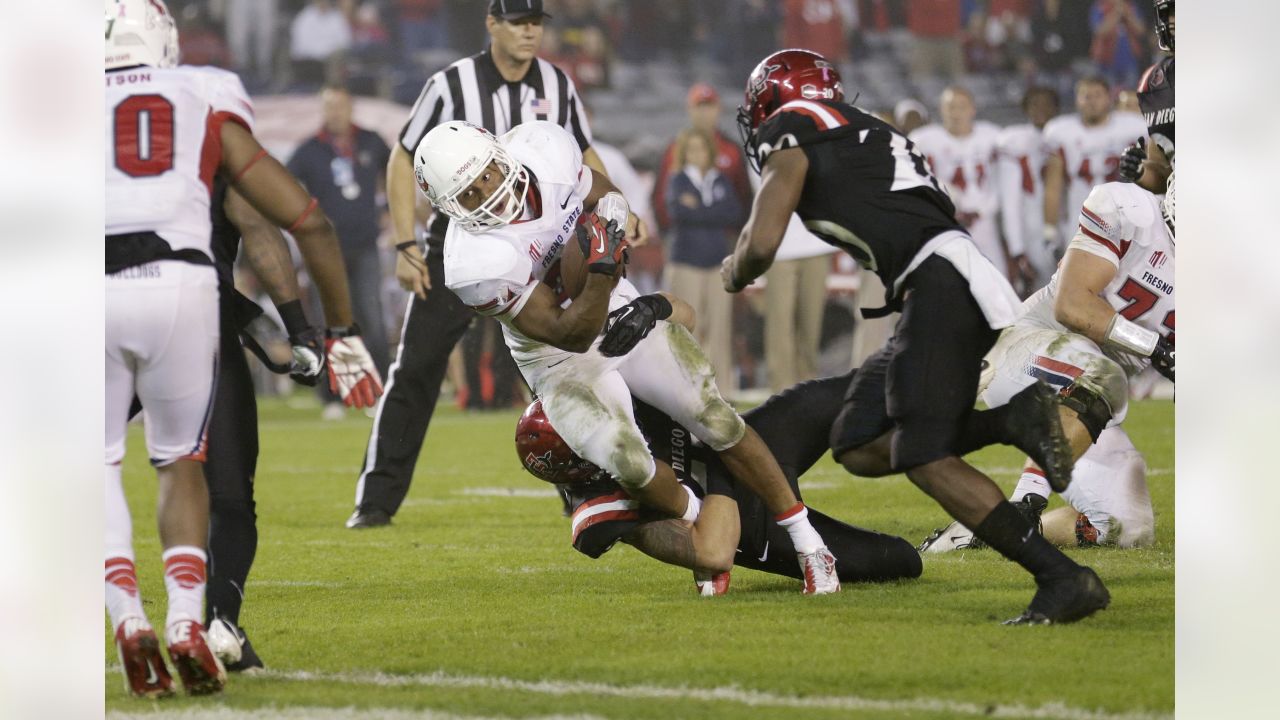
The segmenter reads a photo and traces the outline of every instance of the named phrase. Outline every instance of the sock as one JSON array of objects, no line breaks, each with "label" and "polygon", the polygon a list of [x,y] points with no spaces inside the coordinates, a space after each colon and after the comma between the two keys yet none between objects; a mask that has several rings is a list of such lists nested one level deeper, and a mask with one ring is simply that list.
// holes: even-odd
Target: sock
[{"label": "sock", "polygon": [[993,444],[1007,444],[1007,433],[1006,426],[1010,408],[1007,404],[996,408],[980,411],[971,411],[963,424],[954,449],[957,455],[962,457],[969,453]]},{"label": "sock", "polygon": [[824,542],[809,521],[807,508],[801,502],[797,502],[792,508],[775,516],[775,521],[789,533],[793,545],[797,553],[802,555],[811,553],[824,546]]},{"label": "sock", "polygon": [[172,626],[175,622],[190,620],[199,622],[202,614],[206,576],[206,555],[203,549],[192,546],[174,546],[164,551],[165,583],[169,599],[166,627]]},{"label": "sock", "polygon": [[1010,503],[1001,501],[974,530],[975,535],[1009,559],[1017,563],[1037,577],[1047,573],[1061,572],[1076,567],[1075,563],[1033,530],[1029,521]]},{"label": "sock", "polygon": [[1051,490],[1043,472],[1037,468],[1029,466],[1024,469],[1017,485],[1009,501],[1016,503],[1020,501],[1028,494],[1035,494],[1048,499]]},{"label": "sock", "polygon": [[702,503],[699,499],[689,487],[682,484],[681,486],[688,495],[688,504],[685,513],[680,519],[691,522],[695,522],[700,513]]},{"label": "sock", "polygon": [[106,604],[111,621],[113,630],[118,628],[128,618],[139,618],[144,626],[149,628],[140,598],[135,567],[131,557],[116,555],[106,557],[104,574]]}]

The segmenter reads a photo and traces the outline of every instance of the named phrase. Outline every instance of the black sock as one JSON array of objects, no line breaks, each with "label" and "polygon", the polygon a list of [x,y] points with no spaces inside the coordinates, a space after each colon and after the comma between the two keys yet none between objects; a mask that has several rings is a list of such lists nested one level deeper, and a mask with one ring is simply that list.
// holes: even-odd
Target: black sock
[{"label": "black sock", "polygon": [[1030,522],[1009,502],[1002,500],[974,530],[975,535],[1007,558],[1017,563],[1038,577],[1046,573],[1053,573],[1071,569],[1076,564],[1034,530]]},{"label": "black sock", "polygon": [[229,508],[220,505],[211,508],[210,521],[210,540],[208,548],[208,575],[206,589],[206,621],[211,621],[215,615],[238,625],[245,584],[256,554],[257,532],[253,506]]},{"label": "black sock", "polygon": [[993,444],[1008,444],[1007,419],[1010,412],[1009,404],[997,408],[981,411],[975,410],[970,412],[963,425],[956,441],[955,451],[957,456],[963,457],[969,453]]}]

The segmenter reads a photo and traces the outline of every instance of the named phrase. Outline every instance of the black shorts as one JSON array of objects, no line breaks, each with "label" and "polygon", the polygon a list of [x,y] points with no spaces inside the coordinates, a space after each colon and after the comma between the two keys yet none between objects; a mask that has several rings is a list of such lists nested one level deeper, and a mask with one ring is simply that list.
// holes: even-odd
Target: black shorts
[{"label": "black shorts", "polygon": [[926,259],[905,281],[903,309],[892,339],[862,365],[846,393],[844,409],[832,428],[831,444],[835,457],[871,442],[892,429],[891,461],[893,469],[903,471],[955,454],[954,447],[965,418],[974,408],[982,360],[999,335],[990,326],[971,293],[967,281],[948,260],[935,256]]}]

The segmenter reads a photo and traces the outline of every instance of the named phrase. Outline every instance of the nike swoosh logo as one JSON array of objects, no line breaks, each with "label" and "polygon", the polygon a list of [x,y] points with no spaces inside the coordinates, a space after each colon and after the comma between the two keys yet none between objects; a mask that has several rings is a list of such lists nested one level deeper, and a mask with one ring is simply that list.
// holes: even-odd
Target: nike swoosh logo
[{"label": "nike swoosh logo", "polygon": [[624,308],[624,312],[618,317],[616,322],[620,322],[630,315],[634,308],[629,306]]},{"label": "nike swoosh logo", "polygon": [[600,243],[599,247],[594,251],[597,253],[603,253],[605,250],[605,238],[602,236],[599,237]]},{"label": "nike swoosh logo", "polygon": [[567,361],[570,358],[566,358],[551,364],[547,366],[548,369],[554,367]]},{"label": "nike swoosh logo", "polygon": [[769,542],[770,541],[766,540],[763,553],[758,559],[759,561],[764,562],[767,558],[768,550],[769,546]]},{"label": "nike swoosh logo", "polygon": [[571,199],[571,195],[570,197],[567,197],[560,207],[562,211],[563,210],[566,209],[567,205]]},{"label": "nike swoosh logo", "polygon": [[158,676],[152,663],[148,658],[145,662],[147,667],[148,675],[146,679],[146,684],[151,685],[158,682]]}]

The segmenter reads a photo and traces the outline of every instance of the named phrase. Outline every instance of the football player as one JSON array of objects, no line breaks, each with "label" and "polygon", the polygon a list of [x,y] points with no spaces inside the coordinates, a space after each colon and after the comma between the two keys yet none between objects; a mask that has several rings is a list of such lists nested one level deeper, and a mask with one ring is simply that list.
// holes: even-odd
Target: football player
[{"label": "football player", "polygon": [[[106,142],[105,461],[106,530],[105,599],[129,692],[150,698],[172,694],[172,682],[139,596],[132,544],[131,521],[122,486],[121,470],[130,404],[135,396],[142,402],[147,450],[159,481],[158,522],[169,602],[164,634],[169,654],[189,694],[219,692],[225,681],[225,668],[210,650],[201,620],[206,575],[209,495],[201,465],[218,361],[218,292],[211,245],[210,198],[214,176],[220,173],[269,220],[301,237],[336,243],[332,228],[316,204],[252,136],[252,107],[237,76],[218,69],[177,66],[178,45],[175,21],[161,0],[105,0]],[[358,337],[333,337],[327,355],[343,395],[354,403],[370,402],[379,390],[376,374]],[[344,308],[350,306],[342,283]]]},{"label": "football player", "polygon": [[[732,477],[718,457],[671,418],[641,402],[636,403],[636,418],[655,457],[671,464],[680,482],[702,498],[703,510],[695,521],[668,519],[637,502],[606,473],[568,450],[535,400],[517,423],[516,448],[525,469],[535,476],[567,488],[573,510],[571,526],[573,547],[589,557],[599,558],[620,540],[659,560],[694,570],[698,591],[706,596],[722,594],[728,589],[730,569],[735,565],[800,579],[790,536],[774,523],[762,499]],[[826,437],[841,408],[843,392],[853,377],[853,371],[843,376],[805,382],[784,391],[743,416],[769,446],[798,498],[798,480],[828,449]],[[922,568],[919,554],[903,539],[848,525],[809,507],[809,518],[837,557],[837,573],[841,582],[883,581],[919,577]]]},{"label": "football player", "polygon": [[1046,157],[1043,130],[1048,121],[1058,114],[1059,102],[1056,91],[1046,86],[1033,86],[1023,95],[1021,107],[1029,122],[1002,128],[997,140],[997,153],[999,172],[1001,224],[1010,255],[1024,255],[1034,274],[1020,290],[1020,295],[1028,295],[1043,285],[1054,272],[1057,264],[1056,248],[1050,248],[1044,241],[1043,194],[1043,170]]},{"label": "football player", "polygon": [[975,528],[979,537],[1033,574],[1039,589],[1017,623],[1071,622],[1107,606],[1110,597],[1095,572],[1072,561],[1038,534],[991,480],[961,459],[968,452],[993,443],[1014,444],[1035,458],[1057,488],[1066,488],[1071,476],[1070,448],[1062,430],[1054,391],[1044,383],[1033,384],[999,409],[974,411],[981,362],[1002,329],[1013,324],[1020,311],[1018,298],[1001,271],[982,255],[956,219],[955,208],[913,143],[890,125],[845,102],[839,74],[823,57],[804,50],[785,50],[766,57],[749,77],[739,122],[748,156],[762,168],[762,184],[735,250],[721,265],[725,290],[738,293],[769,268],[791,213],[797,212],[808,229],[877,274],[886,287],[886,308],[902,312],[891,340],[864,363],[850,385],[843,408],[830,432],[834,458],[853,474],[877,477],[901,471],[954,517]]},{"label": "football player", "polygon": [[[414,154],[418,182],[434,206],[452,219],[445,238],[444,257],[446,284],[468,307],[499,320],[515,361],[570,449],[605,470],[634,497],[672,516],[695,520],[701,502],[679,484],[669,464],[653,460],[633,416],[632,394],[669,414],[718,453],[734,475],[760,494],[793,538],[804,573],[807,595],[839,591],[834,561],[766,446],[721,396],[708,360],[684,326],[672,321],[672,299],[662,294],[640,295],[629,281],[616,279],[626,261],[624,228],[637,224],[625,201],[606,177],[583,164],[581,151],[566,130],[545,120],[521,124],[498,139],[477,126],[455,120],[438,126],[426,134]],[[585,287],[571,301],[557,290],[560,256],[567,242],[579,242],[587,268]],[[610,328],[602,339],[607,314]]]},{"label": "football player", "polygon": [[1168,177],[1173,171],[1175,130],[1174,62],[1175,10],[1174,0],[1153,0],[1156,20],[1155,27],[1159,47],[1169,54],[1147,70],[1139,82],[1138,101],[1152,142],[1148,145],[1143,139],[1125,149],[1120,166],[1120,180],[1127,182],[1136,182],[1154,193],[1164,193]]},{"label": "football player", "polygon": [[1044,170],[1044,230],[1046,243],[1055,248],[1055,256],[1060,257],[1065,250],[1063,240],[1074,236],[1074,222],[1085,199],[1096,185],[1118,180],[1121,155],[1127,146],[1146,135],[1145,123],[1140,115],[1113,110],[1109,82],[1100,76],[1088,76],[1077,81],[1075,88],[1075,113],[1060,116],[1048,121],[1044,130],[1047,157]]},{"label": "football player", "polygon": [[[1059,270],[1046,286],[1025,302],[1026,313],[1014,326],[1005,330],[989,355],[982,396],[988,406],[999,406],[1027,385],[1042,379],[1061,391],[1065,429],[1077,462],[1071,484],[1061,495],[1072,506],[1045,515],[1043,533],[1058,544],[1116,544],[1122,547],[1144,546],[1154,541],[1154,518],[1146,485],[1144,461],[1120,425],[1126,415],[1130,381],[1149,366],[1174,381],[1175,361],[1174,185],[1170,176],[1169,191],[1162,199],[1135,184],[1109,183],[1095,187],[1081,210],[1078,227]],[[1050,488],[1041,470],[1029,461],[1011,499],[1033,521],[1046,506]],[[953,523],[926,538],[921,551],[940,552],[979,545],[961,523]]]}]

